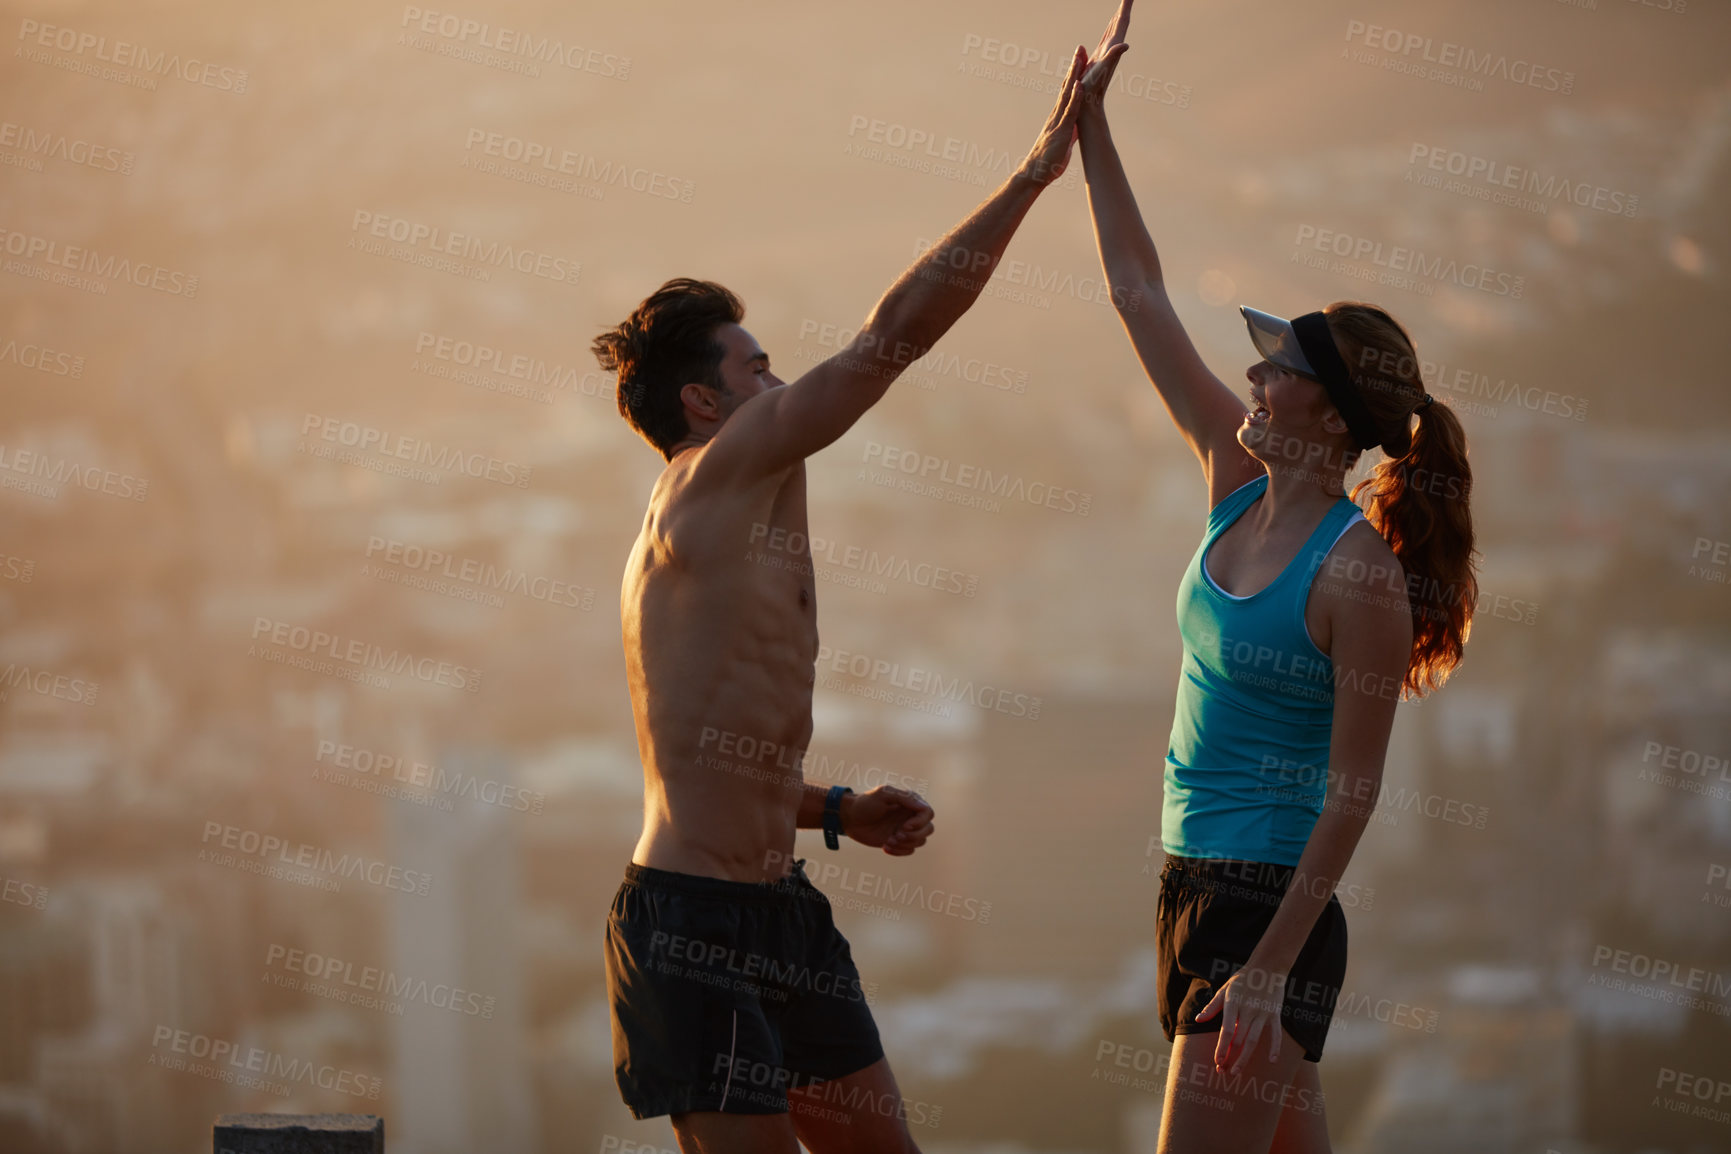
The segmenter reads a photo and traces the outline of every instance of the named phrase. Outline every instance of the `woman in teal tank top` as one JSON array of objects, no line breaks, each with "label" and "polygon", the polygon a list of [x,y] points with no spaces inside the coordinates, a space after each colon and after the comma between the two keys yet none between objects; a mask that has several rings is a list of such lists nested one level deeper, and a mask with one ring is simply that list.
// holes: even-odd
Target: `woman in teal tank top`
[{"label": "woman in teal tank top", "polygon": [[[1161,1026],[1174,1045],[1162,1118],[1161,1150],[1329,1150],[1317,1065],[1346,966],[1346,920],[1334,893],[1377,801],[1396,703],[1438,688],[1459,662],[1477,595],[1465,435],[1453,412],[1427,394],[1411,338],[1382,308],[1346,300],[1289,320],[1250,308],[1242,309],[1259,359],[1244,372],[1248,387],[1236,394],[1204,365],[1167,295],[1160,260],[1140,215],[1108,129],[1103,100],[1127,30],[1130,2],[1125,0],[1087,71],[1079,130],[1090,204],[1106,278],[1135,352],[1201,467],[1208,486],[1208,517],[1176,598],[1183,654],[1164,778],[1161,830],[1166,854],[1157,922]],[[1384,455],[1347,496],[1344,477],[1375,447]]]}]

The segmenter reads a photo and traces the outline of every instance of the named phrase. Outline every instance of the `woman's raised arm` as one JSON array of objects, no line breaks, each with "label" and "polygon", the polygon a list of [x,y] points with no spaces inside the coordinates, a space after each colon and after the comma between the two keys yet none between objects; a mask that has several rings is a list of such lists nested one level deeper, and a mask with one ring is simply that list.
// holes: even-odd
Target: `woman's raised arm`
[{"label": "woman's raised arm", "polygon": [[1125,51],[1130,0],[1125,0],[1083,79],[1084,102],[1078,125],[1089,200],[1104,273],[1114,302],[1137,355],[1179,429],[1201,463],[1209,484],[1211,504],[1265,471],[1237,442],[1236,434],[1249,405],[1205,366],[1178,318],[1167,292],[1156,247],[1143,221],[1107,125],[1103,100],[1118,60]]}]

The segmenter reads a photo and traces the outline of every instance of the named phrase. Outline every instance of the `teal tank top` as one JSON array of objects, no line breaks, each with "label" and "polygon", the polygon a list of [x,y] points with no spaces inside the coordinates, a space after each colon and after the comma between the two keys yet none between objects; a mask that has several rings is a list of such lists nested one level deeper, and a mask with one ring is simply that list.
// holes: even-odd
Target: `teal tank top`
[{"label": "teal tank top", "polygon": [[1224,497],[1210,512],[1204,536],[1179,585],[1177,615],[1183,653],[1173,725],[1165,760],[1162,841],[1167,854],[1296,865],[1321,812],[1326,793],[1334,694],[1332,662],[1311,640],[1303,615],[1314,575],[1340,536],[1363,514],[1349,496],[1341,496],[1281,574],[1263,590],[1243,598],[1226,593],[1209,576],[1204,560],[1212,543],[1267,490],[1266,473]]}]

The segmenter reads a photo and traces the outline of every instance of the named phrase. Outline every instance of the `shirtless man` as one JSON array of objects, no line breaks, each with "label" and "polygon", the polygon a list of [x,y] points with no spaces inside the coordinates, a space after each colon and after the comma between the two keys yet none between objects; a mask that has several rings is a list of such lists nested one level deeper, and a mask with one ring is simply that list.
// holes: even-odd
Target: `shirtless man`
[{"label": "shirtless man", "polygon": [[670,1115],[683,1151],[707,1154],[796,1154],[796,1138],[814,1153],[917,1151],[846,941],[834,926],[827,901],[792,860],[796,828],[823,828],[894,855],[912,854],[933,832],[932,808],[913,792],[883,785],[862,795],[803,782],[801,760],[811,734],[818,633],[810,551],[763,563],[768,541],[807,541],[805,459],[841,437],[972,305],[1041,189],[1063,173],[1075,137],[1076,89],[1086,54],[1078,47],[1055,106],[1028,156],[996,192],[909,268],[880,299],[851,345],[789,385],[771,373],[768,356],[743,327],[740,300],[716,283],[670,280],[592,346],[602,367],[617,374],[620,412],[667,459],[625,569],[621,598],[624,652],[645,782],[645,825],[608,916],[606,954],[617,1083],[636,1118]]}]

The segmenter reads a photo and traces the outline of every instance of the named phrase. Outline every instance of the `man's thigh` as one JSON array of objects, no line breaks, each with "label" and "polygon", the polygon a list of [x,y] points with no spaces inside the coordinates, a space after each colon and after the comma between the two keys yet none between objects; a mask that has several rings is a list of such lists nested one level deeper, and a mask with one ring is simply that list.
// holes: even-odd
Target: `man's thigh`
[{"label": "man's thigh", "polygon": [[740,1115],[706,1111],[675,1114],[671,1120],[682,1154],[798,1154],[799,1149],[793,1126],[787,1114]]},{"label": "man's thigh", "polygon": [[792,1120],[799,1139],[812,1154],[918,1154],[918,1148],[907,1130],[906,1109],[887,1059],[881,1059],[853,1074],[792,1090],[788,1094]]},{"label": "man's thigh", "polygon": [[1283,1029],[1279,1059],[1269,1061],[1266,1038],[1260,1039],[1255,1053],[1237,1074],[1216,1069],[1214,1059],[1218,1033],[1177,1034],[1167,1080],[1159,1152],[1163,1154],[1242,1154],[1269,1150],[1284,1113],[1319,1108],[1321,1103],[1292,1084],[1303,1059],[1303,1048]]}]

